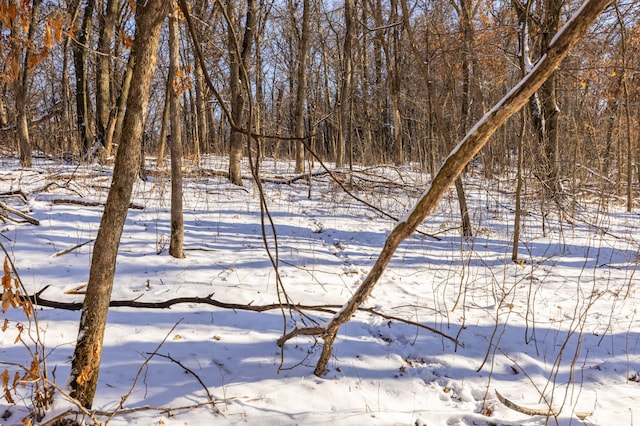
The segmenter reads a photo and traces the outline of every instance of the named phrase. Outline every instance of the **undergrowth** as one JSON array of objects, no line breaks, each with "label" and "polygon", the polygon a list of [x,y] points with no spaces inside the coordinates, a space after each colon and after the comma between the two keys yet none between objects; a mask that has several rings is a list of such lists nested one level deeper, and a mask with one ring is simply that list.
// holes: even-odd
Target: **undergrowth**
[{"label": "undergrowth", "polygon": [[[36,310],[25,289],[10,258],[6,255],[3,268],[1,308],[4,317],[0,329],[3,333],[15,333],[14,345],[24,348],[25,358],[20,362],[14,362],[0,361],[0,368],[5,367],[0,374],[0,380],[2,388],[2,396],[10,406],[0,417],[4,420],[14,415],[12,408],[21,403],[27,408],[27,415],[21,419],[22,425],[29,426],[43,418],[52,401],[53,393],[53,386],[47,378],[45,347],[38,329],[38,319]],[[5,314],[12,309],[20,311],[24,316],[24,320],[9,319]]]}]

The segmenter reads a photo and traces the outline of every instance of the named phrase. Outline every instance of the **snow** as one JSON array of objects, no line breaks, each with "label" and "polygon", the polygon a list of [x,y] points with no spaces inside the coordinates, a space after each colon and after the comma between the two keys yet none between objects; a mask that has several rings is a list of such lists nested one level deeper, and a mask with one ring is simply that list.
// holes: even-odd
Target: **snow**
[{"label": "snow", "polygon": [[[549,214],[543,235],[538,201],[528,199],[522,228],[521,265],[511,263],[512,202],[510,180],[483,181],[472,172],[465,180],[476,235],[466,243],[460,239],[455,191],[450,192],[420,230],[441,237],[441,241],[417,234],[403,243],[365,306],[385,315],[423,324],[459,340],[460,345],[422,328],[361,310],[340,329],[327,375],[321,378],[312,375],[322,343],[304,335],[289,340],[281,352],[275,341],[296,326],[313,325],[309,318],[276,309],[262,312],[218,308],[207,304],[177,304],[168,309],[111,308],[94,410],[113,411],[127,393],[124,409],[151,407],[114,416],[110,425],[166,425],[257,424],[424,425],[545,424],[546,417],[521,414],[498,402],[496,390],[516,404],[546,410],[545,397],[560,414],[551,424],[591,424],[633,424],[640,414],[640,321],[637,314],[640,217],[612,203],[603,211],[596,200],[581,199],[570,223]],[[209,297],[225,303],[267,305],[278,301],[275,273],[262,243],[258,189],[247,179],[245,189],[228,184],[224,178],[201,175],[185,180],[185,260],[168,256],[170,183],[157,176],[136,184],[133,202],[146,208],[129,211],[118,257],[113,300],[161,301],[179,297]],[[310,199],[308,185],[302,180],[290,185],[265,182],[266,199],[278,233],[279,272],[290,301],[304,305],[332,305],[335,312],[351,296],[372,265],[394,223],[346,196],[327,176],[314,178]],[[96,238],[102,207],[52,203],[56,199],[106,201],[111,169],[96,165],[65,165],[37,158],[35,169],[20,170],[14,158],[2,158],[0,192],[21,189],[28,195],[28,205],[7,201],[39,220],[41,226],[8,222],[1,226],[0,240],[8,250],[29,293],[45,289],[41,297],[60,302],[79,302],[83,296],[72,292],[88,281],[92,242],[60,256],[55,254]],[[355,194],[397,217],[402,217],[428,184],[429,177],[407,168],[380,167],[358,171],[368,179]],[[62,386],[68,377],[80,312],[41,307],[38,311],[39,325],[46,348],[49,377]],[[15,343],[15,322],[27,323],[19,310],[11,309],[2,317],[11,320],[8,330],[0,334],[0,370],[29,362],[26,347]],[[29,388],[19,388],[15,406],[0,400],[0,425],[20,424],[30,402]],[[291,164],[264,160],[265,178],[292,174]],[[49,417],[73,407],[59,392]],[[305,314],[323,325],[333,314],[304,310]],[[225,170],[224,159],[212,157],[202,167]],[[215,398],[216,404],[178,410],[208,402],[207,391]],[[271,229],[267,227],[268,240],[274,250]],[[59,184],[43,191],[49,181]],[[372,189],[371,181],[384,183]]]}]

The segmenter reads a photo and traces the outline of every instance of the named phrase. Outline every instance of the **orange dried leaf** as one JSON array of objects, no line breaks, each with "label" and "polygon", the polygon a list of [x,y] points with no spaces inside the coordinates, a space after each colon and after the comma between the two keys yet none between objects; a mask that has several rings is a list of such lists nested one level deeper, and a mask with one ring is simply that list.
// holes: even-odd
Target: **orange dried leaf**
[{"label": "orange dried leaf", "polygon": [[32,54],[28,55],[27,65],[29,69],[31,69],[35,67],[39,62],[40,61],[37,54],[33,53],[35,54]]},{"label": "orange dried leaf", "polygon": [[50,23],[46,23],[45,26],[45,30],[43,42],[45,46],[46,47],[50,49],[53,48],[54,43],[53,32],[52,27],[48,24]]},{"label": "orange dried leaf", "polygon": [[31,364],[28,374],[28,378],[31,380],[36,380],[39,378],[40,366],[39,362],[38,362],[37,358],[33,358]]},{"label": "orange dried leaf", "polygon": [[29,30],[30,24],[29,18],[26,13],[23,13],[21,16],[22,19],[21,20],[22,28],[24,33],[27,34]]},{"label": "orange dried leaf", "polygon": [[12,385],[13,388],[16,388],[19,383],[20,379],[20,375],[19,372],[16,371],[14,375],[14,377]]},{"label": "orange dried leaf", "polygon": [[133,41],[121,28],[120,35],[121,41],[123,45],[126,49],[130,49],[133,45]]},{"label": "orange dried leaf", "polygon": [[63,31],[65,24],[65,15],[61,14],[56,17],[56,19],[52,21],[52,26],[54,29],[55,39],[59,44],[62,40],[63,36]]},{"label": "orange dried leaf", "polygon": [[4,396],[6,400],[9,404],[14,404],[15,402],[12,397],[9,389],[5,388],[4,391]]},{"label": "orange dried leaf", "polygon": [[9,325],[9,320],[6,318],[5,317],[2,327],[0,329],[3,332],[7,330]]},{"label": "orange dried leaf", "polygon": [[16,17],[18,16],[18,12],[15,4],[10,4],[7,9],[8,15],[12,20],[17,18]]},{"label": "orange dried leaf", "polygon": [[2,299],[1,304],[2,312],[5,313],[13,303],[13,293],[10,292],[5,289],[5,290],[2,295]]},{"label": "orange dried leaf", "polygon": [[2,278],[2,286],[4,291],[9,291],[11,288],[11,279],[10,275],[5,274]]},{"label": "orange dried leaf", "polygon": [[9,374],[8,369],[5,369],[0,375],[0,379],[2,383],[2,387],[6,389],[8,386],[10,377]]},{"label": "orange dried leaf", "polygon": [[8,8],[6,4],[2,4],[1,6],[0,4],[0,20],[5,27],[10,28],[11,26],[11,22],[10,18],[8,14]]},{"label": "orange dried leaf", "polygon": [[19,72],[19,68],[20,66],[18,58],[15,54],[10,54],[7,58],[7,74],[10,81],[14,81],[17,79]]}]

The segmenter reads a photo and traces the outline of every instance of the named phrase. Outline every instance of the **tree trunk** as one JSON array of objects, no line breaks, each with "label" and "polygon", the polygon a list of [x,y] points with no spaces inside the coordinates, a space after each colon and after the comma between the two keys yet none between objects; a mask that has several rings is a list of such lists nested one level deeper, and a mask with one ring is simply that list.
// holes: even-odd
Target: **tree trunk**
[{"label": "tree trunk", "polygon": [[624,21],[619,8],[616,2],[615,7],[616,13],[621,35],[620,40],[622,58],[622,74],[621,79],[623,95],[623,99],[625,107],[625,136],[627,156],[626,166],[627,178],[626,182],[627,186],[627,201],[626,205],[628,213],[632,212],[634,200],[632,183],[633,179],[633,166],[634,152],[632,140],[632,129],[631,106],[627,78],[628,67],[627,60],[627,32]]},{"label": "tree trunk", "polygon": [[108,129],[111,118],[111,45],[114,35],[116,19],[119,8],[119,1],[115,0],[108,0],[105,13],[103,13],[101,5],[99,15],[99,34],[96,59],[97,63],[96,70],[96,136],[97,140],[104,148],[107,145]]},{"label": "tree trunk", "polygon": [[207,113],[207,104],[208,92],[204,80],[202,69],[200,65],[196,65],[194,70],[195,74],[195,87],[196,107],[195,109],[198,134],[198,138],[195,148],[194,146],[195,165],[200,166],[200,158],[201,152],[208,152],[209,146],[209,125]]},{"label": "tree trunk", "polygon": [[135,58],[130,97],[128,99],[123,131],[128,136],[121,139],[114,169],[112,182],[94,247],[88,283],[81,316],[77,343],[72,361],[70,380],[72,395],[79,403],[88,408],[92,406],[97,384],[106,320],[114,279],[117,253],[140,160],[140,149],[152,81],[157,61],[157,49],[162,23],[168,8],[168,3],[163,0],[138,0],[136,4],[136,26],[134,52]]},{"label": "tree trunk", "polygon": [[129,57],[123,78],[121,93],[118,97],[117,103],[117,109],[114,115],[111,116],[111,121],[108,130],[105,149],[106,154],[110,155],[114,141],[119,142],[122,134],[122,130],[124,122],[125,108],[127,104],[130,86],[133,73],[133,69],[135,62],[135,58],[132,52]]},{"label": "tree trunk", "polygon": [[77,125],[81,140],[81,152],[83,156],[88,154],[93,143],[93,136],[91,127],[88,121],[90,117],[90,112],[89,95],[86,65],[87,67],[87,53],[89,50],[89,34],[91,27],[91,20],[95,6],[95,0],[88,0],[85,6],[83,20],[78,36],[78,40],[75,44],[73,50],[76,81],[76,109]]},{"label": "tree trunk", "polygon": [[165,93],[165,98],[162,116],[161,120],[161,129],[159,137],[159,142],[157,154],[156,165],[159,168],[163,168],[165,161],[164,157],[165,155],[166,145],[168,138],[168,128],[170,124],[169,122],[170,118],[171,104],[170,100],[172,88],[171,80],[168,78]]},{"label": "tree trunk", "polygon": [[343,46],[343,57],[342,82],[340,94],[340,103],[339,132],[337,136],[336,153],[336,168],[340,168],[344,166],[346,149],[350,144],[351,137],[350,116],[351,112],[350,105],[352,90],[352,72],[353,60],[352,56],[353,9],[353,0],[344,0],[344,9],[345,31]]},{"label": "tree trunk", "polygon": [[539,61],[532,71],[528,74],[500,101],[479,121],[450,154],[434,178],[430,187],[421,197],[405,219],[394,227],[387,239],[381,252],[372,268],[352,297],[339,311],[326,326],[297,329],[280,340],[281,345],[286,339],[299,335],[321,335],[324,341],[323,349],[314,371],[317,376],[325,374],[332,352],[333,345],[339,328],[353,316],[361,304],[367,299],[389,263],[399,245],[412,234],[415,230],[435,208],[447,190],[466,166],[487,142],[493,133],[511,116],[522,108],[553,72],[574,44],[588,29],[611,0],[586,0],[583,6],[565,26],[550,45],[546,56]]},{"label": "tree trunk", "polygon": [[[401,117],[400,100],[401,81],[400,70],[401,66],[400,43],[400,27],[395,24],[391,30],[392,33],[391,44],[387,49],[387,69],[390,74],[389,91],[389,95],[393,120],[392,145],[392,158],[395,165],[401,165],[404,161],[403,132],[403,125]],[[398,18],[398,9],[397,0],[391,0],[390,22],[397,22]]]},{"label": "tree trunk", "polygon": [[[16,55],[17,61],[21,60],[19,72],[15,82],[15,93],[16,123],[21,166],[27,168],[32,166],[32,161],[31,144],[29,130],[29,97],[28,92],[31,75],[31,63],[32,47],[36,29],[37,23],[40,0],[33,0],[30,15],[28,18],[29,26],[27,33],[26,47],[24,49],[24,57],[19,59],[20,53],[23,50],[19,36],[18,19],[14,19],[14,26],[12,29],[13,40],[12,45],[12,54]],[[27,7],[21,13],[27,13]]]},{"label": "tree trunk", "polygon": [[179,48],[179,36],[178,19],[175,15],[175,9],[176,5],[174,0],[169,18],[169,74],[168,78],[170,107],[171,135],[170,149],[171,153],[171,229],[169,253],[174,258],[185,258],[183,247],[184,237],[184,227],[182,199],[183,195],[182,186],[182,119],[180,101],[180,93],[182,89],[176,79],[179,68],[180,55]]},{"label": "tree trunk", "polygon": [[[421,55],[417,50],[417,43],[409,22],[408,14],[409,9],[406,0],[401,0],[401,5],[403,13],[403,24],[411,43],[416,60],[422,63],[422,75],[426,88],[430,122],[430,126],[435,126],[441,135],[447,146],[451,148],[454,146],[456,138],[445,126],[445,118],[440,104],[434,92],[430,66],[429,62],[423,60]],[[459,175],[454,182],[461,215],[462,234],[464,238],[472,236],[472,230],[462,178]],[[435,143],[431,142],[431,153],[430,153],[432,168],[435,169]],[[462,106],[468,102],[463,95]],[[436,174],[433,169],[431,174]],[[433,136],[431,131],[430,140]],[[467,126],[463,125],[463,129]],[[468,108],[467,113],[463,113],[468,115]]]},{"label": "tree trunk", "polygon": [[255,0],[247,0],[247,9],[244,36],[240,45],[235,36],[235,9],[233,0],[227,3],[227,16],[230,21],[228,31],[230,63],[230,84],[232,104],[231,106],[232,126],[230,140],[229,165],[229,179],[233,184],[242,186],[241,166],[243,155],[245,136],[236,129],[245,125],[245,107],[247,94],[246,89],[249,70],[249,58],[251,53],[256,24],[255,11]]},{"label": "tree trunk", "polygon": [[[298,44],[298,59],[296,97],[296,101],[294,115],[295,119],[294,128],[294,134],[296,138],[303,139],[305,132],[305,108],[306,88],[307,62],[309,46],[309,30],[310,0],[303,0],[302,25],[297,42]],[[305,151],[303,142],[300,140],[295,142],[295,173],[304,173],[305,168],[304,159],[304,155]],[[294,14],[295,10],[291,10],[292,19],[295,23]]]}]

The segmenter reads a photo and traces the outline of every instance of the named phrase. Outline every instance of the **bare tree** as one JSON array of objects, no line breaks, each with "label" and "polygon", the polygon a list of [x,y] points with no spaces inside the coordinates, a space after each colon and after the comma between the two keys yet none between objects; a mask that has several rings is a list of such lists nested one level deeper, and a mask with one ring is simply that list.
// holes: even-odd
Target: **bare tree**
[{"label": "bare tree", "polygon": [[618,24],[620,27],[620,42],[622,67],[621,86],[622,84],[623,97],[625,108],[625,134],[627,157],[626,166],[627,178],[626,182],[627,186],[627,202],[626,204],[627,212],[632,212],[634,200],[633,197],[633,172],[634,152],[632,140],[631,121],[631,110],[629,90],[628,85],[627,30],[619,7],[616,1],[615,7]]},{"label": "bare tree", "polygon": [[351,112],[352,90],[352,79],[353,59],[352,55],[353,35],[353,0],[344,0],[344,14],[345,30],[343,44],[342,71],[341,74],[342,79],[339,102],[340,109],[338,119],[339,120],[335,158],[336,167],[339,168],[344,166],[345,161],[344,157],[347,147],[350,146],[351,138]]},{"label": "bare tree", "polygon": [[[307,75],[307,68],[309,44],[309,40],[310,0],[303,0],[302,21],[300,30],[295,25],[295,8],[293,2],[289,0],[289,6],[296,35],[297,51],[297,56],[298,60],[297,67],[296,97],[294,115],[294,136],[301,139],[304,137],[305,129],[305,106]],[[295,143],[295,173],[303,173],[305,168],[304,161],[304,143],[300,140]]]},{"label": "bare tree", "polygon": [[11,29],[12,37],[12,49],[13,63],[16,69],[10,71],[13,73],[17,72],[17,75],[12,76],[15,80],[14,88],[15,92],[16,123],[20,155],[20,162],[22,167],[31,167],[32,163],[31,143],[29,131],[29,87],[32,71],[32,67],[33,45],[37,23],[40,0],[33,0],[31,7],[22,4],[21,11],[24,21],[29,23],[25,43],[24,54],[20,54],[23,50],[20,33],[20,24],[18,19],[13,20]]},{"label": "bare tree", "polygon": [[77,125],[81,140],[81,154],[86,155],[89,151],[93,143],[94,136],[90,120],[91,112],[91,105],[89,97],[88,77],[87,68],[88,53],[90,50],[90,34],[92,17],[95,7],[95,0],[87,0],[84,10],[83,18],[78,33],[77,40],[73,45],[73,51],[76,87],[76,117]]},{"label": "bare tree", "polygon": [[491,135],[511,116],[519,110],[550,76],[579,38],[583,36],[611,0],[587,0],[575,15],[552,40],[548,47],[547,53],[521,81],[479,121],[450,154],[434,178],[431,184],[404,220],[395,226],[388,237],[381,252],[372,268],[352,297],[327,324],[323,326],[295,329],[280,340],[278,344],[283,345],[289,338],[299,335],[321,335],[324,341],[323,349],[314,371],[317,376],[325,374],[332,352],[333,345],[339,328],[353,316],[359,307],[368,297],[385,270],[399,245],[408,238],[435,208],[447,190],[469,162],[487,142]]},{"label": "bare tree", "polygon": [[114,280],[117,252],[129,205],[133,186],[138,171],[145,118],[150,94],[150,89],[157,61],[157,50],[162,22],[166,15],[169,4],[163,0],[137,0],[136,5],[136,26],[134,51],[135,63],[124,121],[123,134],[128,135],[120,140],[112,181],[94,248],[88,283],[80,321],[78,338],[72,361],[70,380],[72,396],[84,406],[90,408],[93,402],[97,384],[107,315]]},{"label": "bare tree", "polygon": [[116,110],[112,111],[111,81],[112,77],[111,66],[112,61],[111,56],[112,51],[111,46],[114,36],[117,14],[118,14],[120,2],[116,0],[108,0],[106,4],[106,10],[103,11],[103,2],[100,2],[100,10],[98,14],[99,24],[99,34],[97,47],[96,88],[96,134],[97,140],[103,147],[108,145],[107,141],[109,130],[109,126],[115,125],[115,114]]},{"label": "bare tree", "polygon": [[245,142],[245,137],[243,133],[239,132],[236,126],[243,126],[246,115],[247,99],[249,95],[247,91],[248,85],[249,60],[251,53],[256,26],[255,0],[247,0],[246,18],[242,40],[237,37],[236,31],[238,19],[234,1],[227,1],[228,39],[228,44],[230,63],[230,79],[232,130],[231,128],[229,159],[229,180],[236,185],[242,185],[241,166]]},{"label": "bare tree", "polygon": [[180,94],[183,90],[180,83],[177,79],[178,71],[180,67],[179,34],[179,21],[176,15],[177,2],[172,2],[172,10],[169,16],[169,73],[167,81],[170,107],[171,137],[170,149],[171,153],[171,229],[169,253],[176,258],[185,258],[183,247],[184,237],[184,225],[182,201],[183,194],[182,187],[182,120],[180,100]]}]

